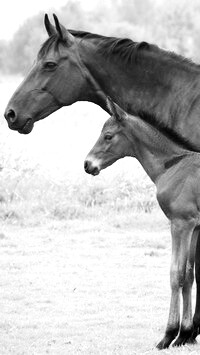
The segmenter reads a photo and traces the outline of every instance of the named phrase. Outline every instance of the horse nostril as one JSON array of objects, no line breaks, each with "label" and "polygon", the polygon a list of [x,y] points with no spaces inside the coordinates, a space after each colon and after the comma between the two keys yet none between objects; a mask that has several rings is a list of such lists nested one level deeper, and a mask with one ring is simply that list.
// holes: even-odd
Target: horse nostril
[{"label": "horse nostril", "polygon": [[84,163],[84,169],[87,173],[88,167],[88,162],[86,160]]},{"label": "horse nostril", "polygon": [[14,110],[10,109],[5,113],[5,116],[6,120],[12,122],[10,123],[14,123],[16,121],[17,117]]}]

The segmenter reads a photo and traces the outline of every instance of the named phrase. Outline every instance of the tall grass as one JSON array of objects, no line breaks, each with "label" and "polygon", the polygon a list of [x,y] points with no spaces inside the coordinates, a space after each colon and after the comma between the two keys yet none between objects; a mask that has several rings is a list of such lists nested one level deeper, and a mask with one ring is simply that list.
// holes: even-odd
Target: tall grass
[{"label": "tall grass", "polygon": [[151,213],[157,209],[157,204],[153,185],[145,177],[139,184],[138,181],[133,182],[123,174],[120,174],[108,181],[104,177],[95,179],[88,176],[80,177],[75,180],[55,181],[44,176],[39,169],[21,168],[19,170],[11,169],[1,171],[0,201],[0,219],[7,222],[28,224],[33,222],[38,223],[43,223],[45,219],[51,218],[60,220],[65,219],[72,219],[95,218],[98,216],[126,213]]}]

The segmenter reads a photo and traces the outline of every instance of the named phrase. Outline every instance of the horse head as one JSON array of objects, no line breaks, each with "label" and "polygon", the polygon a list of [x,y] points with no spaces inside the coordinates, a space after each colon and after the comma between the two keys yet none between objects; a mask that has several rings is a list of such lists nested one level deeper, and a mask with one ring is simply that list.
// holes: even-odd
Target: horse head
[{"label": "horse head", "polygon": [[5,111],[5,117],[8,123],[9,128],[25,134],[30,133],[34,126],[34,122],[42,119],[49,115],[63,106],[71,104],[84,96],[84,92],[86,80],[79,56],[77,52],[77,41],[73,35],[59,22],[58,18],[54,15],[55,26],[51,24],[47,15],[45,15],[44,24],[49,37],[44,43],[39,51],[35,62],[28,75],[14,93],[9,102]]}]

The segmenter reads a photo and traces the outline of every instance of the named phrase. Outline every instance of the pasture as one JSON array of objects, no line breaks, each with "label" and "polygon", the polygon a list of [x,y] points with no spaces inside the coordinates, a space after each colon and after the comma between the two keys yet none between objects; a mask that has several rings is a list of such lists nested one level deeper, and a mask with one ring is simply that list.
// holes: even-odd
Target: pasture
[{"label": "pasture", "polygon": [[[5,121],[1,119],[0,194],[0,218],[1,222],[0,239],[0,354],[26,355],[33,354],[63,354],[106,355],[159,354],[154,348],[162,336],[166,325],[170,293],[169,274],[171,243],[168,222],[156,204],[154,187],[137,162],[133,159],[124,159],[94,178],[84,173],[83,162],[86,155],[94,143],[107,116],[103,111],[90,103],[85,103],[62,109],[43,121],[37,123],[31,135],[24,136],[9,130]],[[7,101],[20,78],[15,79],[5,78],[0,85],[1,101],[1,118]],[[188,345],[183,348],[162,350],[162,354],[199,354],[200,345]]]}]

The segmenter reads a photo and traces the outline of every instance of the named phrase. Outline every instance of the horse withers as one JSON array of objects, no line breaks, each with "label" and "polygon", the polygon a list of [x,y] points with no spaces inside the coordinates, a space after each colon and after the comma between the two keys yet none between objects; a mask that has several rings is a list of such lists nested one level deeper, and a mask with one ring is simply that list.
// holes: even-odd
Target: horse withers
[{"label": "horse withers", "polygon": [[[141,164],[154,183],[157,189],[157,199],[161,208],[171,223],[172,247],[172,255],[170,276],[171,290],[171,298],[168,322],[164,337],[157,346],[160,349],[166,348],[174,341],[173,345],[177,346],[185,344],[190,338],[194,338],[193,334],[194,330],[192,316],[192,308],[191,293],[194,276],[194,262],[198,231],[200,224],[200,154],[192,151],[185,148],[183,142],[179,142],[172,136],[167,137],[163,133],[140,118],[129,115],[118,106],[108,99],[108,105],[111,116],[105,123],[99,138],[85,160],[84,167],[86,172],[93,175],[98,175],[102,169],[105,169],[119,159],[128,156],[135,157]],[[182,320],[180,323],[180,294],[181,290],[183,299],[183,309]],[[194,323],[200,321],[194,318]]]}]

